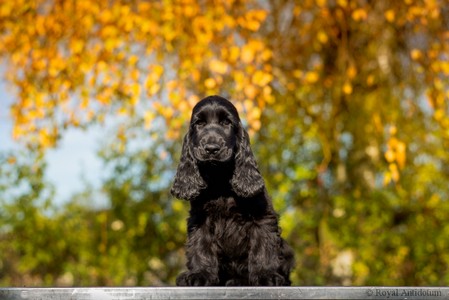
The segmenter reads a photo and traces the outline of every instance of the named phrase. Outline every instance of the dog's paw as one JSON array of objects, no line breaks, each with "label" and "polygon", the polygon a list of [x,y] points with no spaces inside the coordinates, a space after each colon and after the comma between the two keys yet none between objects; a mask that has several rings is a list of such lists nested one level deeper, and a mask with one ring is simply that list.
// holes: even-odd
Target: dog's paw
[{"label": "dog's paw", "polygon": [[241,278],[235,278],[233,279],[228,280],[225,282],[225,286],[248,286],[248,281]]},{"label": "dog's paw", "polygon": [[192,272],[186,271],[188,272],[181,273],[177,278],[176,282],[177,286],[210,286],[217,285],[218,281],[218,279],[211,275],[204,272]]},{"label": "dog's paw", "polygon": [[250,276],[250,284],[256,286],[281,286],[285,285],[285,279],[281,275],[276,272],[268,273],[269,272],[266,273],[258,274],[254,276]]}]

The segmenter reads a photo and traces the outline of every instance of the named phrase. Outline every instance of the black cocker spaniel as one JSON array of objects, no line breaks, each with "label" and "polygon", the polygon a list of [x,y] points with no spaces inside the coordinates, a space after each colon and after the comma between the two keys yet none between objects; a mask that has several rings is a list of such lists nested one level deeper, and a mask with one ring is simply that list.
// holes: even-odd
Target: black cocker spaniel
[{"label": "black cocker spaniel", "polygon": [[293,252],[286,242],[281,238],[277,215],[267,194],[264,183],[251,149],[248,135],[243,127],[236,109],[230,101],[218,96],[209,96],[198,103],[193,109],[189,131],[184,138],[181,157],[171,192],[173,196],[190,201],[191,208],[188,223],[188,239],[186,247],[187,265],[188,271],[181,273],[175,282],[180,286],[283,286],[291,284],[289,275],[294,263]]}]

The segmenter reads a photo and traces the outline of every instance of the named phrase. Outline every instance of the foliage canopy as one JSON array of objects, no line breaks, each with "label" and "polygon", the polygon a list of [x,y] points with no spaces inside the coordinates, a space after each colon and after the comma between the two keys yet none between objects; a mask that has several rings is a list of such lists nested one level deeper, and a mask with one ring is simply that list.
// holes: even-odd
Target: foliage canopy
[{"label": "foliage canopy", "polygon": [[[154,1],[78,1],[19,0],[0,3],[0,54],[6,80],[15,88],[15,101],[11,109],[14,122],[13,136],[24,143],[35,156],[3,153],[0,175],[0,284],[74,284],[78,285],[171,284],[182,263],[180,259],[185,232],[186,203],[170,199],[167,191],[178,156],[180,140],[192,107],[203,95],[220,94],[233,100],[251,132],[255,152],[276,206],[281,213],[284,234],[297,251],[297,269],[293,275],[294,284],[421,285],[447,285],[449,281],[448,263],[449,218],[449,155],[446,150],[449,146],[449,9],[446,0],[366,1],[362,0],[204,1],[182,0]],[[55,147],[67,128],[88,126],[112,117],[120,123],[100,154],[111,171],[100,192],[87,189],[63,207],[55,207],[51,185],[41,177],[46,165],[41,157],[48,147]],[[106,197],[109,206],[101,209],[88,205],[99,197]]]}]

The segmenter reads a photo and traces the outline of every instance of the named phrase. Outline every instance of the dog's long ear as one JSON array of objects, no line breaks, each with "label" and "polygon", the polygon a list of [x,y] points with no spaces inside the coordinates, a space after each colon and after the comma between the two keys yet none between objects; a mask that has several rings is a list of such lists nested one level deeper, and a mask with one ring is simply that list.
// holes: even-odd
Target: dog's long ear
[{"label": "dog's long ear", "polygon": [[250,146],[250,142],[248,134],[244,129],[241,123],[240,124],[237,151],[235,157],[235,168],[231,183],[233,189],[236,194],[241,197],[248,198],[254,196],[264,190],[264,181],[258,169],[256,161]]},{"label": "dog's long ear", "polygon": [[190,150],[190,139],[188,132],[184,138],[182,149],[182,153],[175,177],[173,185],[170,191],[173,196],[179,199],[189,200],[188,201],[192,200],[200,194],[200,190],[205,188],[206,184],[200,175],[198,167],[194,158]]}]

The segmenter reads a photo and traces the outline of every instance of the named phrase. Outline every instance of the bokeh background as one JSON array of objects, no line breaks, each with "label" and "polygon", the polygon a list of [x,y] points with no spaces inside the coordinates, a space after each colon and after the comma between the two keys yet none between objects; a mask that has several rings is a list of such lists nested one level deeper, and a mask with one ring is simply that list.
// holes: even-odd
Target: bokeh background
[{"label": "bokeh background", "polygon": [[171,285],[184,264],[185,221],[189,203],[172,198],[168,192],[179,157],[182,139],[193,105],[203,97],[214,93],[230,98],[238,108],[251,137],[254,151],[276,208],[280,214],[283,235],[295,249],[297,262],[292,277],[294,285],[449,285],[449,2],[445,0],[301,0],[219,0],[211,1],[175,0],[155,1],[121,0],[17,0],[0,2],[0,69],[1,81],[0,202],[0,286],[150,286]]}]

